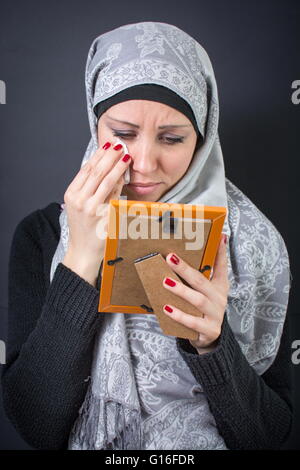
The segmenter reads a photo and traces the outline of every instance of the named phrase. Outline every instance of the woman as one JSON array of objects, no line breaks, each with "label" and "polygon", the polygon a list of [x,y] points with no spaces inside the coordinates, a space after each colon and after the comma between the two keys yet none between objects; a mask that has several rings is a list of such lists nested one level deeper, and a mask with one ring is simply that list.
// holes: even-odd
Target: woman
[{"label": "woman", "polygon": [[[2,376],[4,404],[7,413],[17,430],[33,447],[56,449],[251,449],[281,448],[291,430],[292,412],[288,325],[286,319],[290,280],[288,254],[282,237],[271,223],[234,184],[225,178],[222,153],[217,131],[219,114],[217,88],[211,63],[204,49],[192,38],[176,27],[164,23],[144,22],[121,27],[97,37],[91,45],[86,66],[86,89],[91,138],[79,171],[66,190],[62,207],[56,202],[25,217],[16,228],[11,248],[9,271],[9,334],[7,360]],[[103,244],[95,234],[100,219],[105,221],[105,213],[97,214],[97,208],[111,199],[123,196],[128,199],[226,206],[228,210],[213,276],[210,282],[174,253],[169,253],[165,262],[189,284],[178,283],[173,287],[164,283],[165,288],[184,298],[205,314],[204,319],[193,317],[172,305],[163,311],[200,334],[197,342],[163,335],[155,315],[105,314],[97,313],[101,277],[99,266],[103,256]],[[124,174],[129,168],[130,184],[125,184]],[[128,153],[124,155],[122,143],[128,144]]]}]

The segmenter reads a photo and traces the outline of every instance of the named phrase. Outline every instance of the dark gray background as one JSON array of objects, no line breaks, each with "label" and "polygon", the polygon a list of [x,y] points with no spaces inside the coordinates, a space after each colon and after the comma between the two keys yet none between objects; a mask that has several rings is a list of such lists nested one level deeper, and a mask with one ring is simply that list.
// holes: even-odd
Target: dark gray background
[{"label": "dark gray background", "polygon": [[[64,191],[77,172],[90,136],[87,116],[84,83],[84,71],[88,51],[92,41],[96,36],[121,25],[141,21],[160,21],[176,25],[197,39],[207,51],[212,61],[218,85],[220,102],[220,135],[227,175],[267,216],[280,231],[288,247],[294,281],[290,299],[289,314],[293,319],[292,340],[300,339],[300,324],[298,310],[299,296],[296,282],[299,278],[298,219],[299,184],[298,179],[300,105],[293,105],[291,101],[291,83],[300,78],[299,50],[296,46],[300,44],[299,15],[299,1],[256,1],[219,0],[146,1],[56,1],[5,1],[0,0],[0,79],[5,81],[7,88],[7,104],[0,107],[1,197],[1,260],[0,339],[6,341],[7,307],[7,272],[9,248],[15,226],[25,215],[54,201],[63,202]],[[0,449],[26,449],[30,448],[18,435],[4,414],[1,404]],[[297,406],[293,434],[285,448],[300,448],[300,388],[300,364],[294,367]]]}]

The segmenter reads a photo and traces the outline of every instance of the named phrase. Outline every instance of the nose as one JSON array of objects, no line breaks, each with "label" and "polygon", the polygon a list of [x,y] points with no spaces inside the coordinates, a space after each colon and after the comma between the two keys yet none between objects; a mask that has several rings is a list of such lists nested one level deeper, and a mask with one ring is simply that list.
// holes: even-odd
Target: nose
[{"label": "nose", "polygon": [[154,144],[151,144],[148,139],[144,138],[139,140],[134,146],[134,147],[130,149],[133,163],[131,167],[133,171],[141,174],[150,175],[156,171],[158,166],[158,157],[157,150]]}]

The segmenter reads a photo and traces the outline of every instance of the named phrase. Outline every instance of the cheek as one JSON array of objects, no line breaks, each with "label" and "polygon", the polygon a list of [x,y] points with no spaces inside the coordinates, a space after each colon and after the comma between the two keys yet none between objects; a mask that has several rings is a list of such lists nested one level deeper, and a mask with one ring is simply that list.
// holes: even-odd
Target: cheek
[{"label": "cheek", "polygon": [[103,128],[99,127],[98,128],[98,142],[99,144],[102,143],[104,144],[105,142],[104,143],[105,137],[105,131],[104,133]]},{"label": "cheek", "polygon": [[101,127],[99,124],[97,128],[98,144],[104,144],[108,141],[112,141],[113,137],[112,132],[104,126],[102,125]]},{"label": "cheek", "polygon": [[163,160],[164,162],[164,172],[170,176],[172,180],[180,178],[185,172],[189,166],[192,159],[192,154],[188,151],[181,150],[180,152],[174,152],[173,155],[166,155]]}]

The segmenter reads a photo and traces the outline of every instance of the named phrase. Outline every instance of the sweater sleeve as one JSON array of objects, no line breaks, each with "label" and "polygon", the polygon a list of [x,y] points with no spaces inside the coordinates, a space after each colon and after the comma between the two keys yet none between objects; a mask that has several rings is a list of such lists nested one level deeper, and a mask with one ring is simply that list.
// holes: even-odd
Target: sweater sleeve
[{"label": "sweater sleeve", "polygon": [[279,449],[287,439],[291,431],[292,421],[292,373],[290,355],[289,326],[286,318],[281,340],[280,347],[273,363],[263,375],[259,376],[247,361],[230,327],[225,313],[221,333],[218,344],[213,351],[200,355],[187,340],[180,338],[176,339],[178,349],[198,382],[201,383],[206,394],[208,402],[220,433],[229,449],[239,450],[270,449]]},{"label": "sweater sleeve", "polygon": [[18,224],[13,237],[9,260],[9,289],[7,361],[2,370],[3,403],[7,415],[18,432],[30,446],[40,449],[60,449],[67,448],[69,434],[87,390],[93,351],[93,339],[97,328],[101,323],[101,316],[97,311],[99,291],[60,262],[57,267],[52,282],[47,290],[44,277],[42,251],[32,223],[33,217],[28,216]]}]

